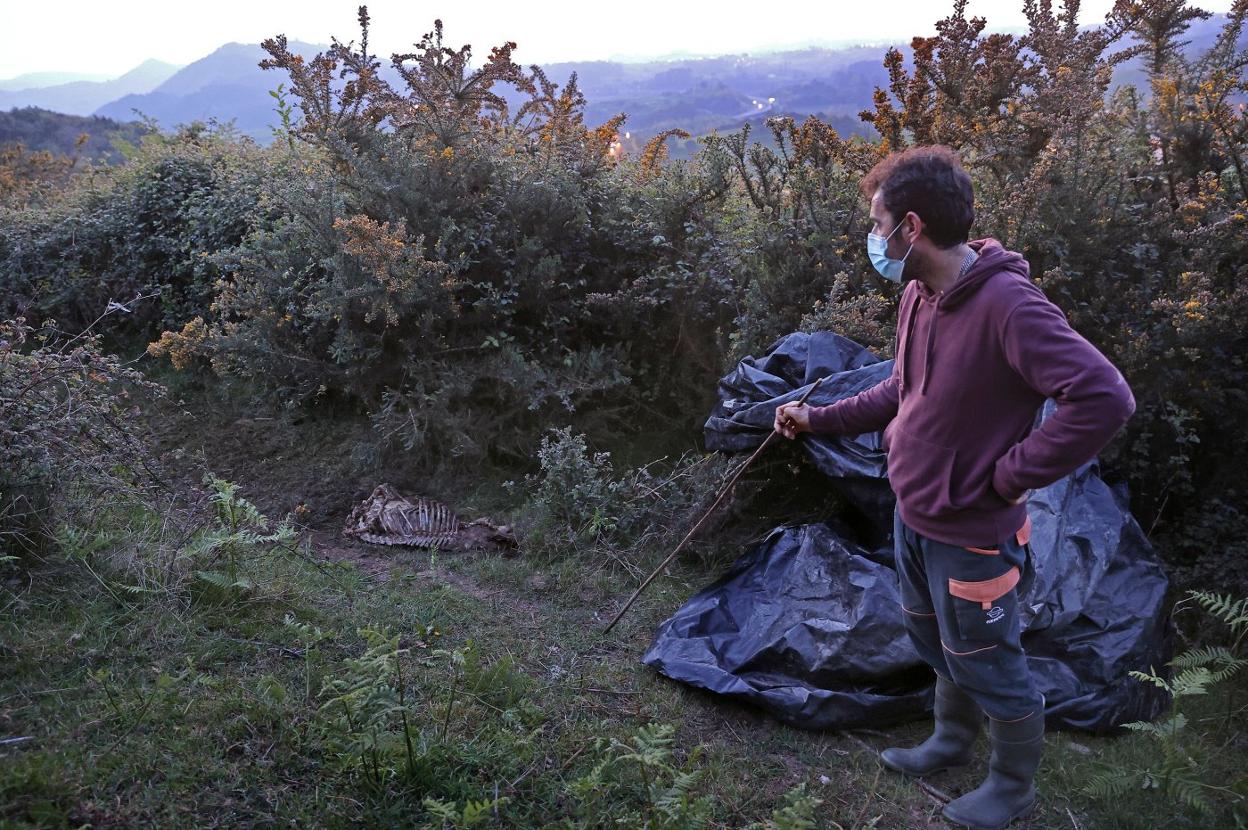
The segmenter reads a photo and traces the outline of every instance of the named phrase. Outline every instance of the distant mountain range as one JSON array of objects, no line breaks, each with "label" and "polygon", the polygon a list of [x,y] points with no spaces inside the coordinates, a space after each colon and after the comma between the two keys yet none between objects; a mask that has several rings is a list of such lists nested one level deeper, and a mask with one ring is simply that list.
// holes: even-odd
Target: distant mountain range
[{"label": "distant mountain range", "polygon": [[[151,91],[179,73],[180,66],[148,59],[120,77],[110,80],[74,80],[69,82],[0,91],[0,110],[33,106],[68,114],[86,116],[95,114],[98,109],[124,96]],[[29,75],[4,82],[5,86],[19,82],[22,78],[31,79]],[[40,73],[35,79],[54,77],[54,73]]]},{"label": "distant mountain range", "polygon": [[[816,112],[844,132],[870,133],[871,128],[857,119],[857,112],[869,103],[874,86],[887,82],[879,46],[840,49],[809,49],[794,52],[685,59],[645,63],[598,61],[547,64],[543,68],[549,77],[562,86],[574,71],[587,102],[586,121],[599,124],[621,111],[628,115],[626,148],[640,147],[651,135],[678,126],[696,135],[738,129],[747,121],[759,124],[767,117],[785,112],[801,119]],[[32,107],[131,122],[140,114],[153,118],[166,130],[193,120],[233,121],[236,129],[262,143],[270,141],[277,118],[269,91],[290,80],[284,73],[259,69],[258,63],[268,55],[256,44],[229,43],[200,60],[180,68],[149,61],[121,78],[105,82],[78,82],[0,93],[0,107]],[[327,46],[293,41],[287,47],[308,60]],[[381,73],[394,87],[403,88],[396,71],[387,65]],[[502,90],[514,105],[522,99],[514,90]],[[110,97],[106,90],[118,90],[124,83],[132,87]],[[690,148],[676,147],[676,155],[685,155]],[[84,103],[94,94],[94,108]]]},{"label": "distant mountain range", "polygon": [[[859,120],[857,113],[870,104],[874,87],[888,83],[880,47],[855,47],[842,49],[814,49],[757,55],[735,55],[650,63],[579,62],[549,64],[542,68],[553,81],[564,83],[573,71],[587,100],[586,121],[596,125],[619,113],[627,114],[625,149],[632,149],[665,129],[682,128],[696,136],[716,130],[722,133],[737,130],[747,122],[759,127],[768,116],[791,115],[800,120],[815,113],[845,134],[873,135],[873,129]],[[675,155],[683,155],[694,146],[675,147]]]},{"label": "distant mountain range", "polygon": [[[162,83],[147,91],[122,96],[99,107],[94,114],[121,120],[133,120],[138,112],[156,119],[162,128],[168,129],[183,123],[214,118],[223,123],[233,119],[238,130],[262,143],[270,142],[272,127],[279,123],[269,91],[284,82],[289,89],[290,83],[285,72],[260,70],[258,63],[269,55],[257,44],[229,43],[209,55],[182,68]],[[292,41],[288,45],[289,50],[308,59],[325,50],[327,46]]]},{"label": "distant mountain range", "polygon": [[101,74],[92,74],[68,72],[32,72],[6,79],[0,79],[0,91],[13,91],[34,89],[80,81],[99,82],[111,80],[113,76]]},{"label": "distant mountain range", "polygon": [[[886,46],[877,45],[643,62],[595,61],[548,64],[542,67],[551,80],[563,85],[574,71],[587,102],[586,122],[597,125],[619,112],[627,113],[625,149],[634,150],[662,130],[679,127],[697,135],[738,130],[745,122],[758,126],[769,116],[785,114],[800,120],[815,113],[844,134],[872,134],[872,128],[860,121],[856,113],[870,107],[874,88],[888,84],[882,61]],[[119,121],[136,121],[136,112],[155,119],[164,130],[195,120],[233,121],[238,131],[266,144],[278,119],[269,92],[290,79],[282,72],[260,70],[258,63],[268,55],[256,44],[231,43],[182,68],[150,59],[112,81],[76,79],[58,84],[55,73],[40,73],[0,82],[0,109],[34,106],[63,113],[98,116]],[[1197,21],[1185,36],[1194,52],[1211,45],[1225,17],[1220,15],[1209,21]],[[1114,82],[1145,85],[1138,59],[1117,69]],[[327,46],[293,41],[288,48],[309,59]],[[696,142],[676,142],[672,154],[683,157],[696,149]],[[383,76],[398,89],[403,88],[395,71],[384,61]],[[502,90],[505,96],[518,103],[519,94]],[[10,87],[23,81],[31,86],[18,90]]]}]

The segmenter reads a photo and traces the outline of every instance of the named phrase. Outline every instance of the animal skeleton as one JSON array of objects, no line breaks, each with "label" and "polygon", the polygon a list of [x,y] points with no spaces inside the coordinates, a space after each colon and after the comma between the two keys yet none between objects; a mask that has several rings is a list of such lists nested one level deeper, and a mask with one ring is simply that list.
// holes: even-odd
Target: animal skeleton
[{"label": "animal skeleton", "polygon": [[477,519],[464,524],[446,504],[422,497],[408,498],[403,496],[391,485],[383,483],[377,486],[371,495],[352,510],[343,529],[344,535],[375,544],[463,550],[493,547],[516,548],[517,543],[509,525],[496,526],[485,519]]}]

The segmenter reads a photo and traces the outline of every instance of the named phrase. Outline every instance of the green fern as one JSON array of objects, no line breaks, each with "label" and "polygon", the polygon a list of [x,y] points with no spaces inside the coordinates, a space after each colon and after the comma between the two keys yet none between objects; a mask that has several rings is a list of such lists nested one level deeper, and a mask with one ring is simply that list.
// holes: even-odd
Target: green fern
[{"label": "green fern", "polygon": [[783,804],[774,810],[768,819],[748,825],[746,830],[813,830],[817,826],[814,817],[814,810],[824,801],[807,794],[804,782],[791,789],[785,794]]},{"label": "green fern", "polygon": [[324,682],[321,690],[320,725],[326,741],[344,770],[359,769],[374,785],[381,785],[397,771],[399,759],[410,743],[403,704],[395,682],[399,675],[395,662],[407,651],[398,647],[399,635],[391,635],[385,630],[362,628],[357,631],[366,641],[366,649],[360,657],[346,660],[342,671]]},{"label": "green fern", "polygon": [[1125,728],[1157,743],[1159,763],[1146,768],[1108,767],[1089,777],[1082,790],[1097,799],[1112,799],[1132,789],[1155,790],[1165,797],[1202,813],[1212,810],[1208,793],[1226,790],[1201,780],[1202,767],[1189,750],[1189,742],[1200,740],[1189,736],[1188,719],[1180,709],[1184,698],[1209,694],[1216,685],[1230,678],[1248,664],[1248,659],[1236,656],[1248,626],[1248,599],[1234,599],[1229,596],[1190,590],[1188,596],[1215,618],[1229,627],[1234,638],[1233,646],[1207,646],[1186,651],[1174,658],[1167,664],[1173,673],[1167,678],[1154,670],[1129,672],[1131,677],[1165,691],[1174,700],[1174,709],[1167,719],[1153,723],[1137,722],[1124,724]]},{"label": "green fern", "polygon": [[1176,657],[1171,661],[1170,665],[1176,668],[1183,669],[1205,666],[1218,662],[1225,662],[1232,659],[1229,650],[1220,646],[1208,646],[1203,648],[1191,649]]},{"label": "green fern", "polygon": [[1165,678],[1155,673],[1155,670],[1150,667],[1149,672],[1144,672],[1133,670],[1128,672],[1129,676],[1139,681],[1149,683],[1168,692],[1170,691],[1170,682]]},{"label": "green fern", "polygon": [[665,830],[692,830],[708,826],[711,817],[712,803],[709,796],[695,794],[703,772],[696,767],[704,748],[700,745],[691,750],[685,762],[678,767],[674,761],[675,727],[669,724],[652,723],[641,727],[627,741],[599,739],[595,744],[595,753],[602,755],[589,772],[567,784],[566,791],[577,805],[579,822],[559,826],[642,826]]},{"label": "green fern", "polygon": [[1236,599],[1227,594],[1223,595],[1205,591],[1188,590],[1188,596],[1193,599],[1214,617],[1231,628],[1232,634],[1237,638],[1242,637],[1245,631],[1248,631],[1248,597]]},{"label": "green fern", "polygon": [[1134,777],[1129,771],[1117,770],[1098,772],[1090,776],[1083,789],[1085,793],[1097,799],[1106,800],[1116,798],[1124,794],[1132,786]]},{"label": "green fern", "polygon": [[1194,668],[1184,669],[1172,678],[1170,686],[1171,694],[1175,697],[1207,694],[1210,686],[1213,681],[1213,674],[1205,667],[1199,666]]},{"label": "green fern", "polygon": [[254,589],[255,583],[245,577],[238,577],[225,573],[214,571],[195,571],[195,578],[228,594],[245,594]]},{"label": "green fern", "polygon": [[1203,813],[1208,813],[1211,809],[1210,803],[1205,795],[1205,783],[1197,779],[1182,777],[1169,780],[1170,791],[1177,799],[1191,808]]},{"label": "green fern", "polygon": [[210,499],[215,511],[214,521],[209,527],[195,534],[182,551],[182,557],[192,563],[191,575],[198,584],[212,589],[209,594],[214,601],[232,601],[246,598],[257,592],[258,584],[251,571],[260,562],[292,547],[297,537],[296,531],[286,520],[271,528],[268,519],[252,504],[239,496],[237,485],[208,473],[203,480],[210,490]]},{"label": "green fern", "polygon": [[457,830],[474,827],[486,820],[494,809],[508,802],[509,798],[504,796],[491,800],[467,800],[463,808],[458,808],[455,801],[445,802],[433,797],[425,797],[423,805],[433,818],[441,819],[441,827],[450,830]]},{"label": "green fern", "polygon": [[325,639],[327,635],[318,627],[297,620],[293,615],[287,614],[283,620],[283,624],[294,633],[300,642],[309,648]]},{"label": "green fern", "polygon": [[212,491],[210,500],[217,512],[218,519],[232,531],[242,528],[267,528],[268,520],[251,502],[237,495],[238,484],[217,477],[211,473],[205,473],[204,482]]},{"label": "green fern", "polygon": [[1192,669],[1203,668],[1210,672],[1211,683],[1221,682],[1230,678],[1248,664],[1248,659],[1235,657],[1229,648],[1221,646],[1208,646],[1203,648],[1190,650],[1176,657],[1171,663],[1173,667],[1181,669]]},{"label": "green fern", "polygon": [[1186,727],[1187,723],[1186,716],[1182,713],[1177,713],[1166,720],[1154,723],[1140,721],[1124,724],[1124,727],[1130,730],[1162,737],[1173,734]]}]

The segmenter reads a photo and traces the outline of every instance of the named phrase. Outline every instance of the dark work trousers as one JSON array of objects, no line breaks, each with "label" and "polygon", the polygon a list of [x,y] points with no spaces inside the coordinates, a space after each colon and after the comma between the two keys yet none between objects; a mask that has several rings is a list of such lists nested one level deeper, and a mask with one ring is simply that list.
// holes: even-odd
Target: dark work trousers
[{"label": "dark work trousers", "polygon": [[1019,597],[1025,595],[1035,575],[1029,543],[1030,521],[1012,537],[984,547],[961,547],[933,540],[906,526],[898,511],[895,515],[895,552],[903,614],[908,633],[920,656],[938,673],[970,695],[990,718],[1001,721],[1019,721],[1041,711],[1043,703],[1032,678],[1020,642]]}]

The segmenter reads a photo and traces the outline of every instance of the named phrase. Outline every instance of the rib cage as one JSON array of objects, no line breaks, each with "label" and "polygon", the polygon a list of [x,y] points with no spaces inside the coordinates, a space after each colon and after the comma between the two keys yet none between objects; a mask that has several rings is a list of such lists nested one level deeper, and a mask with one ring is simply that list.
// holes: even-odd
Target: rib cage
[{"label": "rib cage", "polygon": [[371,496],[353,509],[343,530],[344,534],[375,544],[423,547],[447,546],[454,540],[461,527],[460,519],[445,504],[421,497],[409,499],[402,496],[387,483],[376,486]]}]

